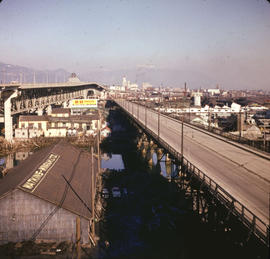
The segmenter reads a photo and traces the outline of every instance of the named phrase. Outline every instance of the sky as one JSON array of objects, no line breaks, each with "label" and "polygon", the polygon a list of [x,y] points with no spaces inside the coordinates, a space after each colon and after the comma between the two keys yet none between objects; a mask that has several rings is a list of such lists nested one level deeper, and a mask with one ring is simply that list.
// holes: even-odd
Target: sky
[{"label": "sky", "polygon": [[130,79],[139,82],[146,80],[155,85],[168,85],[181,88],[185,81],[192,88],[202,87],[207,88],[215,87],[218,83],[223,89],[261,89],[270,90],[270,3],[266,0],[108,0],[3,0],[0,4],[0,62],[24,66],[41,70],[62,68],[70,72],[74,72],[91,81],[98,80],[111,83],[121,82],[121,75],[129,75]]}]

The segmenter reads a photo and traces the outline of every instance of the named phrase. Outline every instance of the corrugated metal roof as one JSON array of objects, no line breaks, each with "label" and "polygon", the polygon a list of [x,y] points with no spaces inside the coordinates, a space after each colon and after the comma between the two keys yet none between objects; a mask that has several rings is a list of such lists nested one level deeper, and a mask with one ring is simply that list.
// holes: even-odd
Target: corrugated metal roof
[{"label": "corrugated metal roof", "polygon": [[[51,147],[43,149],[34,154],[14,168],[10,170],[6,177],[0,180],[0,198],[4,196],[7,192],[11,191],[17,188],[27,192],[52,203],[60,206],[86,218],[90,218],[91,214],[67,184],[62,176],[66,178],[84,202],[90,207],[91,201],[91,155],[88,153],[65,142],[61,142]],[[98,169],[97,158],[94,157],[94,171],[96,175]],[[24,184],[26,183],[30,183],[30,185]],[[30,187],[32,183],[32,190]]]}]

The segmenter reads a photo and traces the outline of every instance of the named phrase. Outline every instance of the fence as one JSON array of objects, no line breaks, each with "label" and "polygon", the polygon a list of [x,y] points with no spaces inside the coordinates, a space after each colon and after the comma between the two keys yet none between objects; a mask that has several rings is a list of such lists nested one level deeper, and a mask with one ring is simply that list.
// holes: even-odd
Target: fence
[{"label": "fence", "polygon": [[240,202],[238,201],[217,183],[209,177],[203,172],[190,162],[180,153],[172,147],[161,138],[154,132],[147,127],[139,120],[130,112],[123,107],[120,102],[116,101],[116,102],[128,115],[134,119],[139,126],[143,129],[153,138],[171,155],[182,164],[181,168],[186,167],[189,173],[196,177],[202,184],[208,188],[209,192],[213,195],[228,209],[230,213],[234,214],[249,230],[249,234],[254,233],[255,236],[268,246],[269,246],[269,226],[265,223]]}]

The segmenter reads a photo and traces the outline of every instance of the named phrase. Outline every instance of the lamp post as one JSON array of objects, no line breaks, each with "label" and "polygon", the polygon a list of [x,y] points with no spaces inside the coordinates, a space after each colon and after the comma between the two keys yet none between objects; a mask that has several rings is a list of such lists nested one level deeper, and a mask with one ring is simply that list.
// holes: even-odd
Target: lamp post
[{"label": "lamp post", "polygon": [[183,125],[184,121],[184,116],[182,116],[182,120],[181,131],[181,167],[183,164],[183,143],[184,145],[183,141],[184,137],[183,130],[184,126],[183,128],[184,124]]},{"label": "lamp post", "polygon": [[146,101],[145,104],[145,130],[147,127],[147,112]]},{"label": "lamp post", "polygon": [[160,137],[160,107],[158,107],[158,141]]},{"label": "lamp post", "polygon": [[137,102],[137,118],[139,121],[139,104]]},{"label": "lamp post", "polygon": [[160,93],[159,91],[158,105],[158,141],[160,137]]},{"label": "lamp post", "polygon": [[241,141],[241,137],[242,125],[241,110],[239,110],[239,118],[238,116],[239,120],[238,122],[239,132],[239,143]]},{"label": "lamp post", "polygon": [[264,146],[264,151],[266,151],[266,125],[265,124],[266,124],[264,120],[263,124],[264,123],[264,142],[263,140]]}]

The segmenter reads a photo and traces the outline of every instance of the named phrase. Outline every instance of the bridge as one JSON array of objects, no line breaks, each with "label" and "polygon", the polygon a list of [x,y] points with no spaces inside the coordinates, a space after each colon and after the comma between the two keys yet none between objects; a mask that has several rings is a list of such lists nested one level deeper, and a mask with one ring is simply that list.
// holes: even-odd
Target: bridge
[{"label": "bridge", "polygon": [[104,87],[94,82],[90,82],[71,81],[64,83],[49,83],[37,84],[0,84],[0,122],[5,123],[5,139],[12,142],[13,134],[13,130],[12,115],[25,112],[32,112],[36,111],[40,114],[42,114],[44,109],[49,109],[52,104],[62,104],[66,105],[69,100],[82,97],[86,99],[88,95],[104,95],[105,91]]},{"label": "bridge", "polygon": [[181,163],[181,170],[186,169],[194,175],[224,206],[228,208],[229,213],[234,214],[250,231],[267,245],[269,245],[269,217],[270,185],[270,156],[226,139],[167,116],[141,105],[124,100],[117,99],[116,103],[170,154]]}]

